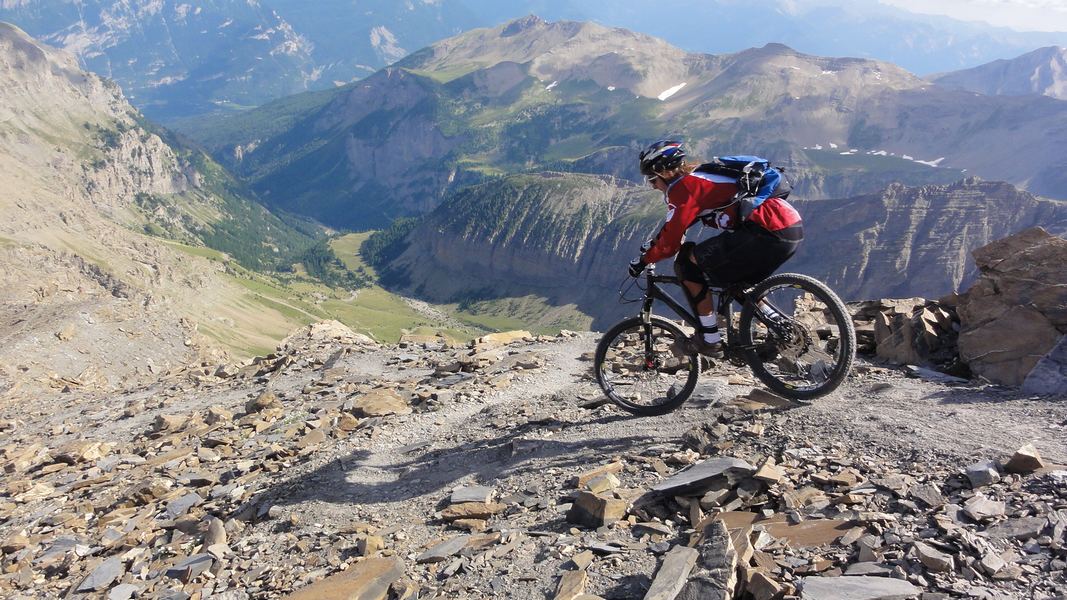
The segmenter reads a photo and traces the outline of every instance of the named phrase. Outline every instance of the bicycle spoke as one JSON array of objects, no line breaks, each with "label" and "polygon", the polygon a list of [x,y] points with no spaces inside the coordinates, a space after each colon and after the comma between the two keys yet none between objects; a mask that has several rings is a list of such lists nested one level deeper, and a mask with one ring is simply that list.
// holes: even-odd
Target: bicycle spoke
[{"label": "bicycle spoke", "polygon": [[754,315],[749,326],[748,337],[756,347],[754,368],[760,377],[779,383],[784,389],[804,393],[819,393],[830,382],[839,378],[834,376],[851,363],[850,344],[842,342],[841,331],[851,331],[850,324],[842,321],[842,312],[799,285],[785,282],[780,285],[770,287],[760,294],[758,306],[759,315]]},{"label": "bicycle spoke", "polygon": [[624,408],[638,414],[658,414],[670,410],[683,402],[691,393],[699,373],[699,366],[695,355],[679,353],[680,341],[684,342],[684,335],[677,327],[655,318],[649,326],[639,319],[633,319],[621,324],[605,335],[597,352],[596,374],[601,386],[611,399]]}]

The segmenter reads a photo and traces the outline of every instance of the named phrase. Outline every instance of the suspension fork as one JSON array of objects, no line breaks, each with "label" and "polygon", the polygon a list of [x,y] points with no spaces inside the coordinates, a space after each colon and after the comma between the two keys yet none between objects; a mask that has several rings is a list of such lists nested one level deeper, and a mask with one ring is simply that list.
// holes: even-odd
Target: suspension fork
[{"label": "suspension fork", "polygon": [[644,365],[646,369],[654,369],[657,367],[654,352],[651,319],[651,311],[654,300],[654,295],[655,285],[650,276],[648,279],[648,287],[644,299],[642,303],[641,318],[644,335]]}]

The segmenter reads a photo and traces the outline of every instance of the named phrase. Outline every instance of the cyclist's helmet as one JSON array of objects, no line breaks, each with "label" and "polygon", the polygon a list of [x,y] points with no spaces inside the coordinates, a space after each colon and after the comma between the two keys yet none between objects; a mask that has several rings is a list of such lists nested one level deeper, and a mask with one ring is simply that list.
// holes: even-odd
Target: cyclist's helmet
[{"label": "cyclist's helmet", "polygon": [[657,172],[674,169],[682,165],[686,155],[685,151],[680,141],[662,140],[653,143],[640,153],[639,159],[641,173],[647,177]]}]

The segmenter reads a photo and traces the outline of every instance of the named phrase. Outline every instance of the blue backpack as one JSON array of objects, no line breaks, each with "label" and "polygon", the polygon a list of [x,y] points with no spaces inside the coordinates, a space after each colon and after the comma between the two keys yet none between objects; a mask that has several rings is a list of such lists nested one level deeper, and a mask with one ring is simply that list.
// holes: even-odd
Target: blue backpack
[{"label": "blue backpack", "polygon": [[701,165],[694,170],[698,172],[727,176],[736,180],[737,192],[732,202],[717,210],[720,212],[729,206],[738,205],[738,215],[741,221],[746,221],[763,202],[770,198],[787,198],[792,188],[790,184],[782,175],[780,168],[771,167],[768,160],[757,156],[737,155],[735,156],[714,157],[712,161]]}]

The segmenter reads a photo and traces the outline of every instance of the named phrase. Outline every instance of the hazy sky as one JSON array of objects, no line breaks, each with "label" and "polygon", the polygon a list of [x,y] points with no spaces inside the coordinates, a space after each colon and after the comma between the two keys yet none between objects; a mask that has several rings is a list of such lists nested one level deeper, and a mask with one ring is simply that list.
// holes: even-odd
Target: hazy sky
[{"label": "hazy sky", "polygon": [[879,0],[883,3],[897,6],[919,13],[948,15],[961,20],[981,21],[1027,31],[1050,31],[1067,32],[1067,0]]}]

